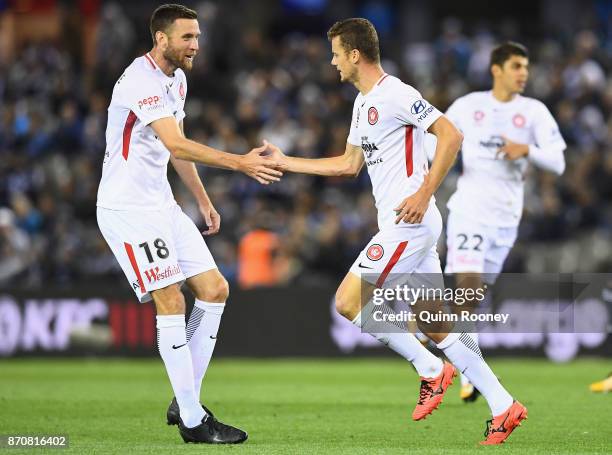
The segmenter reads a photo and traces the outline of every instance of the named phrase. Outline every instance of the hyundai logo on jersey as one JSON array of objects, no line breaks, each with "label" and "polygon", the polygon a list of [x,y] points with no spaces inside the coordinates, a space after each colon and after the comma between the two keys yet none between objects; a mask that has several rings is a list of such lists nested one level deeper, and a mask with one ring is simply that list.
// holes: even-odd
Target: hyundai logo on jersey
[{"label": "hyundai logo on jersey", "polygon": [[424,101],[423,100],[419,100],[414,103],[413,104],[411,108],[411,114],[416,115],[420,113],[425,109],[426,105]]}]

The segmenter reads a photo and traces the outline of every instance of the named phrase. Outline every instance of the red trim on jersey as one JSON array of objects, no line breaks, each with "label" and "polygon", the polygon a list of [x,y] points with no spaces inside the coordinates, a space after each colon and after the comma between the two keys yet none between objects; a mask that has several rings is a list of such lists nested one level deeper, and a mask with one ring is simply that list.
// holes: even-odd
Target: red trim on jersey
[{"label": "red trim on jersey", "polygon": [[405,131],[405,150],[406,166],[406,170],[407,178],[411,176],[413,172],[413,131],[414,127],[411,125],[407,125]]},{"label": "red trim on jersey", "polygon": [[389,74],[385,74],[379,81],[376,85],[380,85],[388,75]]},{"label": "red trim on jersey", "polygon": [[136,275],[138,283],[139,284],[141,293],[146,293],[144,285],[136,260],[133,249],[131,244],[124,242],[124,246],[130,262],[133,269]]},{"label": "red trim on jersey", "polygon": [[123,137],[122,154],[125,160],[127,161],[129,153],[129,149],[132,131],[135,123],[138,117],[130,110],[130,111],[127,117],[123,132]]},{"label": "red trim on jersey", "polygon": [[397,247],[390,260],[385,267],[383,271],[379,277],[376,283],[376,287],[379,288],[383,285],[388,275],[399,260],[408,243],[407,241],[402,241]]},{"label": "red trim on jersey", "polygon": [[152,58],[150,57],[148,53],[144,55],[145,57],[149,62],[153,68],[153,69],[157,69],[157,67],[154,62]]}]

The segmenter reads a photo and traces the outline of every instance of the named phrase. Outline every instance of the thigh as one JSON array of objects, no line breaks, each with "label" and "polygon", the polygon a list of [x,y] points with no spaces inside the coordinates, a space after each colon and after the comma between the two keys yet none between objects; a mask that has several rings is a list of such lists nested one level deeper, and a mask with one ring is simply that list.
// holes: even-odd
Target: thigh
[{"label": "thigh", "polygon": [[151,301],[150,291],[164,288],[172,284],[184,281],[185,277],[178,263],[177,252],[173,242],[172,223],[168,215],[161,211],[141,212],[117,211],[98,208],[97,213],[98,224],[101,232],[120,265],[133,290],[141,302]]},{"label": "thigh", "polygon": [[517,228],[498,228],[494,239],[491,246],[487,252],[485,259],[484,273],[485,275],[483,281],[489,284],[494,284],[498,276],[501,272],[505,261],[517,238]]},{"label": "thigh", "polygon": [[335,294],[352,303],[361,304],[361,302],[367,303],[371,299],[375,286],[368,282],[363,280],[357,275],[351,272],[350,272],[344,277]]},{"label": "thigh", "polygon": [[451,213],[448,218],[447,227],[447,259],[445,272],[450,274],[459,273],[484,273],[485,269],[485,263],[487,254],[492,245],[491,231],[489,227],[466,219],[466,218],[454,215]]},{"label": "thigh", "polygon": [[202,234],[198,229],[194,222],[182,211],[180,207],[176,206],[172,210],[174,244],[177,252],[178,262],[181,269],[186,278],[190,278],[203,273],[218,268],[204,239]]}]

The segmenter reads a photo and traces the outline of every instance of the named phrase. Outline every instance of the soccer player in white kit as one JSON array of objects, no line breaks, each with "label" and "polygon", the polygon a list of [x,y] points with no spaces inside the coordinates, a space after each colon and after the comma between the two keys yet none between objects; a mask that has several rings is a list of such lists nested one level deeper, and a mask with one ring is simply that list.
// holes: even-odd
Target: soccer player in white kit
[{"label": "soccer player in white kit", "polygon": [[[412,87],[384,72],[380,64],[378,37],[373,25],[365,19],[354,18],[335,23],[328,33],[333,57],[331,63],[338,69],[342,81],[352,83],[359,91],[354,104],[351,127],[344,155],[320,159],[307,159],[285,156],[273,145],[273,156],[282,161],[287,171],[328,176],[357,176],[365,162],[371,179],[378,216],[379,231],[362,251],[336,292],[336,307],[338,312],[359,327],[363,327],[372,315],[371,299],[376,288],[390,287],[400,273],[404,276],[429,274],[441,278],[442,273],[436,245],[443,224],[432,196],[452,165],[461,144],[462,136],[453,124]],[[401,331],[391,322],[379,323],[380,331],[370,334],[412,363],[421,377],[420,395],[412,417],[415,421],[423,419],[438,407],[458,368],[466,373],[479,388],[489,403],[494,419],[488,426],[485,444],[502,443],[527,414],[527,409],[510,396],[485,362],[476,343],[465,333],[451,333],[418,321],[420,329],[431,338],[455,366],[443,362],[431,353],[403,326]],[[427,131],[437,136],[436,157],[429,170],[424,145]],[[415,304],[416,312],[432,310],[434,301]]]},{"label": "soccer player in white kit", "polygon": [[[490,67],[493,79],[493,90],[470,93],[458,99],[448,108],[446,115],[463,132],[462,157],[463,171],[458,180],[457,189],[448,202],[449,215],[447,225],[447,258],[446,273],[455,274],[457,282],[463,287],[478,288],[494,284],[516,239],[523,208],[525,172],[530,162],[542,169],[561,175],[565,169],[564,151],[566,146],[555,120],[544,104],[536,99],[522,96],[528,77],[528,52],[523,45],[506,41],[491,52]],[[474,401],[479,393],[463,375],[460,397],[466,402]],[[471,336],[477,340],[477,332]]]},{"label": "soccer player in white kit", "polygon": [[[167,412],[168,424],[178,424],[180,434],[185,442],[238,443],[247,439],[245,431],[220,423],[199,401],[201,384],[215,346],[218,328],[228,294],[228,284],[219,271],[198,229],[175,202],[167,177],[167,166],[170,161],[183,182],[193,194],[208,228],[205,234],[215,234],[220,228],[220,218],[203,187],[194,162],[242,172],[265,184],[278,180],[282,173],[277,170],[279,163],[264,155],[266,146],[254,149],[246,155],[229,154],[191,141],[184,136],[183,123],[187,84],[184,70],[190,70],[198,48],[199,27],[196,12],[181,5],[161,5],[152,15],[150,25],[154,46],[151,51],[133,61],[116,82],[108,110],[107,143],[97,203],[98,225],[141,303],[153,300],[157,311],[157,341],[175,396]],[[196,297],[194,309],[186,326],[184,297],[180,289],[184,281]]]}]

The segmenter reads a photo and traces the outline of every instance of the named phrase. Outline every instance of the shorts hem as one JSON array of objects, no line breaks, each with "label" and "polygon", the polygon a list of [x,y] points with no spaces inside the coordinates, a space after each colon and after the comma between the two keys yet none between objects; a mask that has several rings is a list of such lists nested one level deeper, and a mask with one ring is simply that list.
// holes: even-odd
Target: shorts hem
[{"label": "shorts hem", "polygon": [[218,265],[214,264],[213,265],[209,267],[205,267],[201,269],[194,273],[186,274],[184,272],[185,280],[186,280],[202,273],[203,273],[216,269],[218,269]]}]

